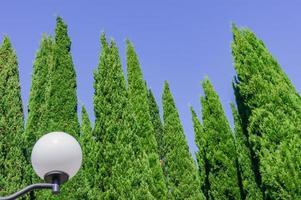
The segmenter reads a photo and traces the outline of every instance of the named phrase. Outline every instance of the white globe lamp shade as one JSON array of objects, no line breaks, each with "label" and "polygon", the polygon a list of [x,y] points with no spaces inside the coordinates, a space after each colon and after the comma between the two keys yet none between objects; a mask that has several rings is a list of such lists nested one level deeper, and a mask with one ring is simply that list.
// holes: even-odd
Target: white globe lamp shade
[{"label": "white globe lamp shade", "polygon": [[57,171],[67,174],[69,179],[73,177],[77,173],[80,168],[82,160],[82,151],[80,146],[76,139],[70,135],[66,133],[62,132],[51,132],[41,137],[36,143],[33,148],[31,156],[31,160],[33,168],[37,175],[43,179],[44,179],[46,174]]}]

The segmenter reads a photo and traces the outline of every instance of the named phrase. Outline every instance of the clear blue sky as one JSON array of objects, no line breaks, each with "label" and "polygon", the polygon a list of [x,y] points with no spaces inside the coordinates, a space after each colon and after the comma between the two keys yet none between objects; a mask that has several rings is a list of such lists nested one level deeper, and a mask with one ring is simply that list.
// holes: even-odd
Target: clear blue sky
[{"label": "clear blue sky", "polygon": [[193,139],[193,132],[189,108],[190,104],[200,112],[199,98],[202,93],[200,82],[206,75],[210,78],[219,94],[227,115],[232,124],[232,118],[229,103],[234,100],[231,82],[234,75],[230,46],[232,37],[230,25],[233,21],[239,26],[245,26],[250,28],[263,40],[300,92],[301,88],[301,38],[301,14],[300,10],[301,1],[259,0],[246,1],[232,0],[223,1],[219,0],[202,1],[198,0],[163,0],[146,1],[136,0],[119,1],[115,0],[63,1],[55,0],[31,1],[3,0],[0,5],[0,38],[7,34],[10,38],[17,53],[19,63],[23,102],[25,107],[28,101],[31,79],[32,66],[42,33],[53,34],[56,16],[60,14],[68,25],[70,35],[72,42],[72,53],[77,75],[79,105],[85,104],[92,119],[94,119],[92,102],[93,92],[93,71],[97,65],[100,51],[99,37],[102,31],[106,32],[108,36],[114,38],[119,47],[123,62],[125,62],[125,37],[131,39],[139,56],[145,79],[154,92],[157,100],[161,105],[161,94],[164,80],[168,80],[177,104],[188,141],[192,151],[196,150]]}]

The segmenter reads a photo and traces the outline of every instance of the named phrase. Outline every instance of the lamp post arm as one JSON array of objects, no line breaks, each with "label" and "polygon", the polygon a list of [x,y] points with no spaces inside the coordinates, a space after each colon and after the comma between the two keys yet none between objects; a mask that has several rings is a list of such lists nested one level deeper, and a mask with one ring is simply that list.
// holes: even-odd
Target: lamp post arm
[{"label": "lamp post arm", "polygon": [[37,183],[39,184],[34,184],[30,185],[15,193],[9,196],[5,197],[0,197],[0,200],[13,200],[24,195],[29,192],[33,190],[47,189],[51,189],[54,194],[55,194],[59,193],[60,189],[59,188],[59,184],[55,183],[51,184],[52,183]]}]

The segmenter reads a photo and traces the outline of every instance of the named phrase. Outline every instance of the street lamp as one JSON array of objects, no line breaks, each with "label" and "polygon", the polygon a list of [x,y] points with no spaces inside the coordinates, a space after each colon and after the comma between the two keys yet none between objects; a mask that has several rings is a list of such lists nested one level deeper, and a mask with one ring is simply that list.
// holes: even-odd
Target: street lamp
[{"label": "street lamp", "polygon": [[82,151],[80,146],[76,139],[70,135],[66,133],[62,132],[51,132],[41,137],[36,143],[33,148],[31,156],[31,160],[33,168],[36,173],[40,178],[44,179],[46,183],[41,183],[35,184],[28,186],[21,190],[9,196],[5,197],[0,197],[0,200],[10,200],[15,199],[33,190],[38,189],[51,189],[53,194],[58,194],[60,191],[60,185],[62,184],[71,178],[77,173],[80,168],[82,160]]}]

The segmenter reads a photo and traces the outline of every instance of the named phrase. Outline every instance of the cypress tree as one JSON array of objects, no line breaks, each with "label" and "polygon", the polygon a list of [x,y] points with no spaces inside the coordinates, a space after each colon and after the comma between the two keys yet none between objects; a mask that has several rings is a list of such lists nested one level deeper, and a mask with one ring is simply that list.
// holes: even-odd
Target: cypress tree
[{"label": "cypress tree", "polygon": [[146,153],[148,157],[150,169],[151,171],[150,178],[148,183],[152,194],[156,199],[166,199],[166,189],[163,177],[163,173],[161,168],[158,153],[158,149],[157,144],[155,136],[155,132],[150,114],[148,102],[148,93],[146,85],[143,79],[143,75],[140,66],[137,55],[132,44],[127,39],[127,66],[128,88],[128,95],[129,103],[133,105],[132,110],[138,128],[136,133],[141,140],[142,146]]},{"label": "cypress tree", "polygon": [[[35,61],[33,67],[33,71],[32,80],[29,98],[28,112],[28,116],[27,121],[25,132],[26,142],[26,149],[25,153],[27,161],[27,167],[26,172],[31,181],[31,183],[35,183],[39,181],[32,168],[30,159],[32,148],[35,143],[44,133],[40,131],[42,120],[41,122],[42,117],[45,113],[45,105],[46,107],[45,100],[46,102],[45,96],[45,92],[47,84],[48,74],[52,62],[53,48],[53,43],[52,38],[43,35],[38,52],[37,52]],[[31,199],[34,199],[34,192],[30,192]]]},{"label": "cypress tree", "polygon": [[164,156],[163,149],[164,145],[163,138],[163,127],[160,116],[159,108],[157,104],[154,96],[151,90],[149,88],[148,93],[148,98],[150,113],[151,121],[154,128],[155,134],[156,139],[158,148],[158,156],[159,154],[161,164],[162,164]]},{"label": "cypress tree", "polygon": [[100,195],[97,199],[150,199],[151,196],[143,174],[145,171],[144,167],[146,162],[142,163],[144,157],[142,149],[139,145],[139,139],[133,134],[136,123],[132,116],[128,102],[127,96],[126,85],[117,47],[113,41],[108,46],[104,33],[101,38],[102,50],[98,67],[94,74],[94,86],[95,90],[94,97],[94,108],[96,119],[93,133],[100,148],[97,160],[97,166],[96,187],[99,188]]},{"label": "cypress tree", "polygon": [[242,127],[242,123],[238,112],[233,103],[231,106],[234,120],[235,142],[237,158],[237,168],[239,180],[239,184],[241,192],[241,199],[262,199],[262,194],[259,186],[256,184],[254,170],[253,172],[251,160],[251,155],[249,147],[249,142],[246,137],[243,133]]},{"label": "cypress tree", "polygon": [[44,132],[58,131],[59,130],[64,131],[76,137],[79,135],[79,124],[77,114],[77,107],[76,84],[76,76],[73,64],[71,53],[71,42],[67,32],[67,25],[63,21],[61,17],[57,17],[56,21],[55,36],[55,43],[53,51],[53,63],[51,66],[48,76],[48,81],[46,91],[46,115],[44,120],[46,121]]},{"label": "cypress tree", "polygon": [[24,167],[26,163],[23,152],[24,138],[23,130],[24,132],[24,120],[21,96],[17,58],[10,41],[9,41],[8,37],[4,37],[3,43],[0,49],[0,122],[0,192],[0,196],[6,196],[19,190],[29,183],[29,181],[25,174],[25,169]]},{"label": "cypress tree", "polygon": [[[40,129],[40,133],[46,133],[54,131],[64,131],[74,136],[78,139],[80,131],[80,128],[77,115],[77,107],[76,84],[76,76],[73,64],[70,49],[71,51],[71,42],[67,32],[67,26],[63,21],[61,17],[57,17],[56,22],[54,46],[53,47],[53,56],[49,71],[48,72],[45,100],[45,108],[44,115],[42,115]],[[62,186],[62,191],[59,198],[64,199],[75,199],[77,184],[80,184],[71,179]],[[37,197],[39,199],[51,199],[56,198],[48,191],[43,192],[38,192]]]},{"label": "cypress tree", "polygon": [[162,97],[163,107],[163,125],[164,131],[163,137],[165,142],[164,149],[165,156],[164,159],[164,168],[163,166],[168,192],[168,199],[204,199],[203,193],[199,189],[200,183],[196,167],[193,159],[189,151],[189,148],[185,137],[183,128],[181,124],[178,112],[167,82],[165,82],[164,89]]},{"label": "cypress tree", "polygon": [[209,80],[207,78],[202,84],[205,96],[201,96],[204,134],[202,134],[203,140],[206,144],[201,148],[205,148],[205,150],[200,149],[200,157],[202,157],[202,151],[206,151],[206,159],[202,162],[209,162],[208,166],[209,170],[206,168],[206,173],[208,177],[210,189],[207,195],[210,199],[240,199],[240,191],[238,186],[237,173],[235,166],[236,164],[235,160],[236,156],[233,134],[229,125],[218,96]]},{"label": "cypress tree", "polygon": [[99,170],[96,179],[97,186],[100,190],[101,199],[117,198],[117,191],[121,188],[114,187],[113,173],[111,169],[117,165],[115,161],[117,154],[117,148],[122,148],[117,146],[116,140],[118,135],[122,134],[124,127],[120,119],[123,119],[123,111],[122,106],[124,106],[126,102],[126,93],[125,82],[120,64],[118,61],[113,59],[112,51],[105,38],[104,33],[101,38],[102,50],[98,67],[94,73],[94,86],[95,90],[94,97],[94,109],[96,118],[94,132],[97,141],[100,145],[100,151],[97,159],[97,163]]},{"label": "cypress tree", "polygon": [[43,35],[38,52],[37,52],[35,61],[33,67],[33,71],[32,80],[29,98],[28,115],[25,133],[26,137],[27,148],[29,158],[31,153],[31,149],[37,140],[44,134],[41,130],[41,125],[42,115],[44,115],[46,107],[46,98],[45,93],[47,86],[48,74],[50,70],[52,62],[53,50],[53,42],[51,37],[47,37]]},{"label": "cypress tree", "polygon": [[300,136],[301,124],[301,106],[300,102],[301,98],[290,81],[277,62],[269,52],[261,40],[257,39],[254,33],[246,29],[239,29],[233,25],[233,35],[232,52],[234,59],[234,66],[237,73],[235,85],[234,87],[236,96],[239,114],[241,115],[244,133],[250,141],[253,150],[256,157],[253,162],[256,167],[257,182],[261,183],[264,194],[266,199],[299,199],[301,196],[301,190],[299,186],[301,185],[300,173],[301,159],[300,144],[301,140]]}]

